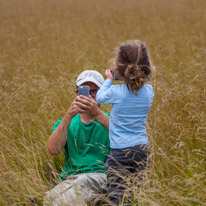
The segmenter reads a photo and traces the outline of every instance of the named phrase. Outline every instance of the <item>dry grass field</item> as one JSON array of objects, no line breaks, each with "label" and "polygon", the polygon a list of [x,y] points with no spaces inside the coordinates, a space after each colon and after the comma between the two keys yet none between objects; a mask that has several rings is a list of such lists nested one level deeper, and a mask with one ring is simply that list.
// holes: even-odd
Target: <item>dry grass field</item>
[{"label": "dry grass field", "polygon": [[[140,206],[168,206],[172,205],[183,206],[201,206],[206,205],[206,11],[206,0],[200,0],[86,0],[0,0],[0,205],[32,205],[27,198],[32,195],[39,198],[39,206],[45,192],[54,186],[63,163],[63,155],[54,157],[49,154],[46,148],[46,144],[51,132],[54,123],[63,116],[75,96],[74,90],[75,80],[78,74],[84,69],[95,69],[103,74],[105,69],[110,66],[108,62],[112,56],[113,49],[121,42],[131,39],[139,39],[147,44],[154,64],[156,66],[151,83],[155,91],[155,97],[149,116],[147,124],[150,141],[152,158],[146,181],[138,193],[135,186],[127,189],[132,191]],[[103,106],[102,110],[109,111],[109,106]]]}]

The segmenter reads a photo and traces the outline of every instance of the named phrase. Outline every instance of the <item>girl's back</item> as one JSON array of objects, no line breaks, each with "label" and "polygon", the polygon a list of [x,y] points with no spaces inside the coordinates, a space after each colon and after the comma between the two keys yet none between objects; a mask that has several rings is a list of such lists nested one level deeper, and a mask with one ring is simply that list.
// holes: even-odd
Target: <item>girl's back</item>
[{"label": "girl's back", "polygon": [[[111,69],[106,69],[105,74],[106,80],[96,95],[96,99],[99,104],[112,104],[109,127],[109,133],[111,150],[106,162],[107,183],[110,203],[108,205],[120,205],[124,195],[125,188],[129,188],[127,177],[131,179],[130,174],[135,174],[136,179],[143,180],[143,172],[146,169],[149,152],[148,138],[145,125],[146,125],[146,119],[151,106],[154,95],[152,86],[145,83],[150,80],[152,65],[147,50],[146,45],[138,40],[128,41],[120,45],[117,49],[117,54],[115,60],[115,68],[111,73]],[[122,85],[112,85],[112,81],[116,77],[125,83]],[[132,199],[131,197],[127,199],[126,200]]]},{"label": "girl's back", "polygon": [[106,84],[102,87],[100,92],[97,96],[97,101],[101,104],[112,104],[111,114],[110,119],[110,129],[109,131],[111,148],[124,148],[136,145],[143,144],[148,144],[148,138],[145,127],[147,115],[150,109],[154,95],[152,85],[145,85],[138,91],[138,95],[134,95],[131,91],[130,92],[125,84],[119,85],[112,85],[107,91],[107,84],[108,86],[112,83],[110,80],[106,80]]}]

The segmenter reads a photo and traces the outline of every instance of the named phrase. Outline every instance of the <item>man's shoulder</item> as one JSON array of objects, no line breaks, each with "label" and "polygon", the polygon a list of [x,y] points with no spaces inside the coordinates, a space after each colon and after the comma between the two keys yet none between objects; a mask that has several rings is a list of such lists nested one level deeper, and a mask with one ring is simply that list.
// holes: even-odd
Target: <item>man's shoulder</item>
[{"label": "man's shoulder", "polygon": [[103,111],[107,116],[110,116],[110,113]]},{"label": "man's shoulder", "polygon": [[[56,131],[55,130],[59,125],[63,119],[64,118],[60,118],[60,119],[56,121],[53,127],[52,132]],[[73,123],[79,120],[79,114],[76,115],[76,116],[72,118],[70,125],[75,124]]]},{"label": "man's shoulder", "polygon": [[54,132],[61,122],[63,118],[62,118],[58,120],[57,120],[54,125],[52,130],[52,134]]}]

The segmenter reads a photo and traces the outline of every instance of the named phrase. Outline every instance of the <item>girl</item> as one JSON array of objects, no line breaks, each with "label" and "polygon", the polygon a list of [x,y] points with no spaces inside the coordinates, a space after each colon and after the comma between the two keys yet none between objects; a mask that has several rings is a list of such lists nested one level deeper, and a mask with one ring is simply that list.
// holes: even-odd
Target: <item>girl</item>
[{"label": "girl", "polygon": [[[148,154],[148,137],[145,125],[147,116],[151,106],[154,95],[152,86],[145,83],[150,79],[152,66],[146,45],[138,40],[133,41],[128,41],[120,45],[117,49],[117,55],[115,61],[116,68],[113,70],[114,76],[112,74],[110,69],[106,69],[105,76],[106,80],[100,89],[97,94],[96,99],[99,104],[112,104],[109,127],[109,132],[111,151],[106,163],[107,171],[107,181],[110,203],[110,205],[119,205],[124,193],[126,182],[125,177],[128,177],[132,173],[136,175],[140,174],[144,170],[146,169],[146,165]],[[118,77],[121,80],[123,80],[124,84],[112,85],[113,76]]]}]

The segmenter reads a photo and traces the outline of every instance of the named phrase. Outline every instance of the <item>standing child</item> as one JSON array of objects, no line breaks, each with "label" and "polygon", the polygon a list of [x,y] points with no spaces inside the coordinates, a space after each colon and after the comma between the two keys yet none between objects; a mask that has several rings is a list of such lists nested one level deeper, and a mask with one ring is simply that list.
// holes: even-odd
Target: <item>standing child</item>
[{"label": "standing child", "polygon": [[145,126],[146,122],[146,119],[152,103],[154,95],[152,85],[146,84],[145,83],[150,80],[152,66],[146,46],[146,45],[138,40],[129,41],[120,45],[117,49],[117,56],[115,62],[116,67],[113,74],[125,83],[124,84],[112,85],[113,76],[110,69],[106,69],[105,76],[106,80],[97,93],[96,99],[99,104],[112,104],[109,128],[109,132],[111,151],[106,163],[107,171],[107,181],[110,203],[110,205],[120,205],[120,201],[123,197],[125,188],[127,186],[126,179],[130,174],[138,175],[146,168],[149,150],[148,141],[148,137]]}]

